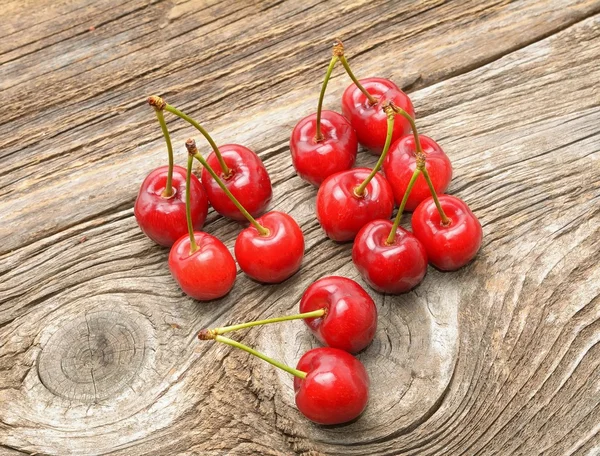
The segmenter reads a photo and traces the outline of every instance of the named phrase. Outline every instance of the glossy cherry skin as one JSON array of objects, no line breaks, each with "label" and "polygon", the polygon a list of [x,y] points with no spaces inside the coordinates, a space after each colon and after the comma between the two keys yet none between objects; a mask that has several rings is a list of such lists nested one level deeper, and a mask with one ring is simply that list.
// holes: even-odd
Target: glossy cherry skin
[{"label": "glossy cherry skin", "polygon": [[[145,234],[156,243],[168,247],[172,246],[179,238],[188,233],[186,217],[185,201],[186,183],[186,169],[179,166],[173,166],[172,186],[176,193],[172,197],[166,198],[162,196],[167,180],[168,166],[163,166],[154,170],[146,177],[141,186],[134,207],[134,213],[137,223]],[[200,230],[204,224],[208,210],[208,200],[205,192],[199,180],[192,174],[191,179],[191,216],[194,229]]]},{"label": "glossy cherry skin", "polygon": [[450,219],[450,223],[447,227],[442,224],[441,219],[432,197],[426,199],[417,207],[412,216],[412,227],[414,235],[419,239],[426,249],[429,262],[438,269],[445,271],[451,271],[456,270],[470,262],[476,255],[481,245],[483,234],[481,224],[465,202],[455,197],[448,195],[440,195],[438,199],[446,215]]},{"label": "glossy cherry skin", "polygon": [[[414,118],[414,109],[410,98],[391,81],[383,78],[369,78],[359,80],[366,90],[379,101],[373,105],[353,82],[345,91],[342,97],[342,112],[356,131],[358,142],[371,151],[374,155],[380,155],[383,149],[387,134],[387,116],[383,109],[384,104],[391,101],[398,107],[403,109]],[[411,132],[410,122],[398,114],[395,118],[392,142]]]},{"label": "glossy cherry skin", "polygon": [[352,252],[352,259],[357,269],[365,281],[373,288],[381,293],[398,294],[406,292],[413,288],[421,282],[427,272],[427,256],[425,248],[414,235],[401,227],[397,229],[394,243],[387,245],[387,239],[393,226],[391,220],[375,220],[364,226],[355,239]]},{"label": "glossy cherry skin", "polygon": [[299,270],[304,254],[304,237],[301,229],[295,220],[290,216],[282,212],[272,211],[257,219],[258,223],[269,230],[269,235],[261,236],[257,229],[252,225],[241,231],[236,240],[235,247],[235,256],[240,267],[245,273],[253,279],[265,283],[279,283],[287,279]]},{"label": "glossy cherry skin", "polygon": [[[400,205],[412,176],[416,168],[416,149],[413,134],[401,138],[392,145],[384,162],[383,169],[387,179],[392,188],[397,206]],[[437,194],[443,194],[447,189],[452,177],[452,166],[448,157],[441,148],[433,139],[421,135],[420,140],[423,151],[426,157],[425,165]],[[413,187],[406,203],[405,210],[414,211],[419,203],[431,195],[428,185],[423,175],[419,175]]]},{"label": "glossy cherry skin", "polygon": [[332,425],[346,423],[358,417],[366,407],[369,396],[369,378],[365,368],[359,360],[343,350],[327,347],[323,347],[310,350],[303,355],[297,365],[297,369],[307,373],[306,379],[294,378],[294,387],[296,404],[301,413],[313,422],[324,425]]},{"label": "glossy cherry skin", "polygon": [[382,174],[377,173],[366,188],[365,194],[361,197],[356,196],[354,191],[366,178],[372,170],[365,168],[356,168],[332,175],[323,182],[317,194],[316,210],[317,218],[327,236],[333,240],[341,242],[352,240],[363,226],[370,221],[376,219],[386,219],[391,217],[394,205],[393,193],[389,184]]},{"label": "glossy cherry skin", "polygon": [[[231,172],[229,176],[224,176],[216,155],[212,152],[207,158],[207,162],[224,183],[228,189],[248,212],[255,217],[261,215],[266,209],[272,197],[272,188],[270,178],[264,165],[258,156],[251,150],[243,146],[235,144],[227,144],[219,147],[223,159]],[[239,221],[245,221],[246,219],[219,186],[207,170],[203,168],[201,178],[210,203],[216,211],[225,217]]]},{"label": "glossy cherry skin", "polygon": [[316,113],[308,116],[299,121],[292,132],[290,140],[290,147],[293,165],[298,175],[303,179],[318,187],[327,177],[338,172],[352,168],[356,159],[358,144],[356,133],[346,118],[334,111],[322,111],[321,120],[321,131],[324,138],[316,142]]},{"label": "glossy cherry skin", "polygon": [[300,304],[300,313],[308,312],[325,308],[327,313],[322,317],[303,320],[318,340],[325,345],[352,353],[357,353],[369,345],[373,339],[377,328],[377,311],[374,301],[364,289],[356,282],[348,278],[336,276],[331,276],[320,279],[309,286],[303,295]]},{"label": "glossy cherry skin", "polygon": [[193,298],[202,301],[206,301],[224,297],[233,287],[237,272],[235,262],[227,247],[218,238],[203,232],[193,232],[198,248],[194,253],[190,255],[190,241],[188,233],[181,237],[171,248],[168,261],[170,270],[174,278],[184,292]]}]

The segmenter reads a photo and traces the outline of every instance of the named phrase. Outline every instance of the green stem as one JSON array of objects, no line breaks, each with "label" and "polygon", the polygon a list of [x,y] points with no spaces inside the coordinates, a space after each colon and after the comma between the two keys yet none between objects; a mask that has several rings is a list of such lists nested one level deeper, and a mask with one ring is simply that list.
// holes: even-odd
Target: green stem
[{"label": "green stem", "polygon": [[339,59],[349,76],[359,89],[365,95],[369,101],[371,105],[377,104],[377,99],[372,96],[362,85],[354,75],[345,57],[346,56],[341,55]]},{"label": "green stem", "polygon": [[269,235],[270,231],[258,223],[254,217],[244,208],[229,190],[224,183],[215,172],[198,151],[194,141],[190,138],[186,143],[188,153],[199,161],[209,173],[232,202],[238,209],[257,230],[261,236],[265,236]]},{"label": "green stem", "polygon": [[185,194],[186,202],[186,214],[187,224],[190,240],[190,255],[197,251],[198,248],[195,239],[194,232],[191,215],[191,178],[193,163],[193,157],[188,155],[188,160],[186,178],[186,196]]},{"label": "green stem", "polygon": [[392,113],[388,114],[387,121],[387,132],[386,139],[382,153],[374,168],[364,181],[362,182],[360,186],[355,189],[354,192],[356,196],[360,197],[364,196],[364,193],[367,186],[381,168],[389,150],[391,143],[393,132],[394,123],[395,115]]},{"label": "green stem", "polygon": [[413,173],[403,197],[397,214],[395,219],[390,233],[386,241],[386,245],[392,245],[395,239],[396,232],[400,224],[401,218],[406,204],[410,193],[418,177],[421,172],[421,170],[417,167]]},{"label": "green stem", "polygon": [[321,130],[321,116],[323,100],[326,92],[327,85],[338,58],[335,54],[331,60],[324,80],[322,86],[319,98],[318,106],[317,110],[316,127],[316,132],[315,139],[317,142],[322,140],[323,136]]},{"label": "green stem", "polygon": [[298,370],[271,358],[243,344],[223,336],[218,335],[214,337],[214,340],[243,350],[295,376],[301,379],[306,379],[307,373],[303,371]]},{"label": "green stem", "polygon": [[450,219],[446,215],[440,203],[436,192],[427,170],[424,166],[422,170],[421,170],[430,190],[433,199],[441,218],[442,225],[450,225]]},{"label": "green stem", "polygon": [[294,315],[278,317],[262,320],[248,322],[234,325],[212,329],[213,334],[218,335],[250,327],[286,321],[301,319],[315,318],[324,316],[326,313],[326,309],[319,309],[317,310]]},{"label": "green stem", "polygon": [[418,131],[414,120],[412,116],[407,112],[401,108],[394,105],[393,106],[394,111],[399,114],[406,118],[410,125],[412,130],[415,143],[416,151],[416,155],[423,154],[422,146],[421,145]]},{"label": "green stem", "polygon": [[165,188],[162,193],[163,198],[171,198],[174,194],[172,183],[173,167],[174,165],[173,150],[169,132],[164,118],[164,115],[161,109],[155,108],[156,116],[161,127],[162,132],[167,146],[168,154],[168,163],[169,161],[168,169],[167,180]]},{"label": "green stem", "polygon": [[196,128],[205,138],[209,143],[215,153],[222,170],[222,172],[225,177],[229,177],[231,173],[230,169],[227,166],[216,144],[212,138],[209,134],[200,124],[190,117],[181,111],[170,105],[165,103],[164,109],[181,118],[185,120]]}]

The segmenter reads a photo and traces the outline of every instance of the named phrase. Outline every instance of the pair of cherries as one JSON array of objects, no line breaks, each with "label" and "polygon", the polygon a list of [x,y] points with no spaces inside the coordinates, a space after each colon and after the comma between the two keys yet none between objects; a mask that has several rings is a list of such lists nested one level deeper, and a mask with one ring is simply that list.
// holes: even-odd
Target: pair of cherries
[{"label": "pair of cherries", "polygon": [[[285,213],[273,211],[256,218],[265,211],[272,197],[271,181],[264,166],[256,154],[244,146],[233,144],[218,147],[207,132],[199,124],[184,113],[169,105],[161,97],[153,96],[147,100],[154,108],[165,138],[169,155],[169,166],[159,168],[150,173],[141,186],[134,208],[136,219],[143,232],[160,245],[170,246],[169,265],[173,276],[185,293],[198,300],[213,300],[225,295],[232,289],[237,273],[235,261],[226,246],[217,238],[207,233],[200,231],[206,218],[209,203],[222,215],[237,221],[248,220],[251,226],[242,230],[237,238],[234,251],[239,267],[252,279],[266,283],[279,283],[294,274],[300,268],[304,253],[304,236],[297,222]],[[187,140],[188,158],[187,170],[174,165],[171,141],[162,110],[168,111],[189,122],[205,136],[214,151],[205,159],[201,156],[193,140]],[[201,183],[191,171],[194,157],[203,165]]]},{"label": "pair of cherries", "polygon": [[[198,337],[202,340],[215,340],[244,350],[294,375],[295,402],[300,412],[313,422],[326,425],[342,424],[355,419],[363,412],[367,404],[369,395],[369,378],[366,370],[362,363],[352,355],[366,348],[373,340],[377,326],[377,311],[374,301],[360,285],[351,279],[335,276],[320,279],[314,283],[304,292],[300,304],[300,314],[250,322],[200,331]],[[303,355],[294,369],[242,344],[221,335],[229,332],[250,327],[297,319],[303,319],[308,328],[325,347],[310,350]]]},{"label": "pair of cherries", "polygon": [[[419,135],[414,120],[414,110],[409,98],[391,81],[379,78],[371,78],[359,81],[354,77],[344,56],[342,43],[336,42],[320,95],[317,114],[302,119],[291,134],[290,145],[294,166],[301,177],[319,187],[316,206],[317,218],[328,237],[339,242],[354,240],[353,261],[368,284],[380,292],[402,293],[416,286],[424,277],[428,261],[441,270],[455,270],[469,262],[478,251],[482,236],[481,226],[466,204],[457,198],[448,195],[436,196],[446,190],[452,177],[452,167],[450,161],[439,145],[431,138]],[[334,66],[339,58],[353,82],[345,91],[342,98],[342,115],[329,111],[321,112],[323,97]],[[358,168],[352,170],[358,142],[380,157],[374,169]],[[399,227],[400,217],[405,209],[413,212],[413,234]],[[401,206],[394,224],[390,221],[395,203]],[[385,177],[378,172],[384,170]]]}]

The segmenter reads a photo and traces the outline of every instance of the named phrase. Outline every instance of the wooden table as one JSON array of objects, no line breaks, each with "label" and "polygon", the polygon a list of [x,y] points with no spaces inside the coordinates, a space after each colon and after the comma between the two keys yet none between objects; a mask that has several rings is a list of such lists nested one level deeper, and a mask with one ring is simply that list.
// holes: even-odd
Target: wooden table
[{"label": "wooden table", "polygon": [[[0,455],[397,455],[600,455],[600,4],[599,0],[489,1],[222,1],[4,0],[0,28],[0,86],[3,109],[0,134]],[[312,425],[295,410],[291,376],[229,347],[196,340],[199,328],[293,312],[306,286],[321,277],[336,274],[360,280],[350,260],[351,245],[328,241],[314,218],[315,189],[295,176],[288,149],[289,132],[300,118],[314,112],[333,37],[343,38],[351,64],[358,75],[390,77],[411,95],[422,132],[438,140],[453,161],[454,177],[449,192],[467,201],[484,226],[484,245],[475,262],[453,274],[431,269],[418,289],[399,297],[372,293],[380,312],[375,342],[359,356],[371,373],[372,396],[365,414],[351,425],[329,428]],[[155,92],[201,121],[220,144],[236,141],[255,150],[266,164],[275,187],[272,208],[288,212],[300,222],[306,236],[306,256],[300,272],[279,286],[260,286],[240,272],[233,290],[225,299],[203,304],[184,297],[167,270],[168,251],[153,244],[139,230],[131,210],[143,176],[167,160],[161,132],[144,98]],[[293,365],[305,350],[318,345],[299,322],[244,331],[235,337]],[[232,247],[240,226],[211,212],[205,229]],[[207,152],[195,130],[172,116],[168,118],[179,164],[185,164],[184,140],[193,135]],[[340,95],[350,80],[338,67],[325,100],[327,108],[340,110]],[[376,158],[360,150],[358,164],[373,165]]]}]

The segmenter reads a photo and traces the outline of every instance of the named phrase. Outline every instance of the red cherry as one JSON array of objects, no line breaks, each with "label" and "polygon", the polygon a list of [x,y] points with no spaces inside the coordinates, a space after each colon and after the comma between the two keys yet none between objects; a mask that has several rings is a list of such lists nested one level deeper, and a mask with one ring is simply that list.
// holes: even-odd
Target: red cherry
[{"label": "red cherry", "polygon": [[419,239],[426,249],[428,258],[431,264],[441,270],[450,271],[458,269],[466,264],[474,258],[480,247],[483,235],[481,224],[465,202],[455,197],[448,195],[440,195],[438,198],[443,211],[451,222],[445,226],[443,223],[434,201],[431,197],[423,201],[415,210],[412,216],[412,226],[414,235]]},{"label": "red cherry", "polygon": [[234,259],[225,245],[218,238],[203,232],[193,232],[198,247],[195,252],[190,253],[191,248],[189,235],[185,234],[172,247],[169,256],[169,268],[174,278],[185,293],[195,299],[205,301],[220,298],[226,295],[233,286],[237,273]]},{"label": "red cherry", "polygon": [[300,312],[305,313],[320,309],[325,309],[326,313],[323,317],[303,319],[306,324],[317,339],[327,346],[354,353],[361,351],[371,343],[375,334],[377,326],[377,311],[374,301],[364,289],[356,282],[348,278],[336,276],[331,276],[320,279],[307,288],[302,297],[300,304]]},{"label": "red cherry", "polygon": [[332,175],[325,180],[319,189],[317,196],[316,214],[318,220],[328,237],[335,241],[351,241],[363,226],[370,221],[376,219],[386,219],[391,217],[394,205],[392,190],[386,179],[378,172],[366,187],[365,193],[361,198],[353,192],[370,174],[371,170],[364,168],[356,168]]},{"label": "red cherry", "polygon": [[[181,237],[187,233],[187,227],[185,206],[186,172],[185,168],[178,166],[173,166],[172,187],[175,194],[168,198],[162,196],[167,180],[168,166],[163,166],[154,170],[146,177],[141,186],[134,207],[134,213],[138,224],[144,233],[155,242],[163,246],[169,247]],[[192,197],[191,202],[191,210],[193,229],[200,230],[204,224],[208,210],[208,201],[204,190],[200,182],[196,177],[192,175],[191,184]]]},{"label": "red cherry", "polygon": [[[380,155],[385,143],[387,132],[387,117],[382,107],[391,101],[398,107],[404,110],[414,118],[414,109],[409,97],[390,80],[381,78],[366,78],[358,81],[378,102],[372,105],[365,95],[355,84],[351,84],[345,91],[342,97],[342,112],[356,131],[358,142],[375,154]],[[398,116],[394,125],[392,142],[411,132],[411,126],[405,118]]]},{"label": "red cherry", "polygon": [[261,235],[256,227],[252,225],[240,232],[235,243],[235,255],[240,268],[250,277],[260,282],[269,283],[279,283],[293,275],[300,268],[304,254],[304,237],[301,229],[295,220],[290,216],[282,212],[272,211],[255,220],[270,232],[266,235]]},{"label": "red cherry", "polygon": [[323,347],[310,350],[302,356],[297,365],[297,369],[307,373],[306,379],[302,379],[298,377],[294,377],[294,389],[296,393],[296,404],[300,412],[310,420],[319,424],[327,425],[342,424],[357,418],[366,407],[369,395],[369,379],[366,370],[360,361],[347,352],[335,348]]},{"label": "red cherry", "polygon": [[[392,188],[396,203],[400,204],[416,166],[416,147],[414,136],[410,135],[401,138],[392,145],[384,162],[383,167],[386,177]],[[452,177],[452,166],[448,157],[437,143],[429,137],[420,135],[420,142],[426,158],[425,165],[437,194],[441,194],[447,189]],[[419,203],[431,195],[428,185],[424,177],[420,175],[416,181],[407,200],[405,210],[413,212]]]},{"label": "red cherry", "polygon": [[353,245],[352,258],[357,269],[365,281],[374,289],[383,293],[398,294],[406,292],[413,288],[421,282],[426,273],[427,267],[427,257],[426,250],[418,239],[411,233],[400,227],[396,230],[396,234],[393,242],[388,245],[387,240],[394,223],[388,220],[375,220],[364,226],[358,234]]},{"label": "red cherry", "polygon": [[[229,190],[252,216],[258,216],[265,211],[272,197],[272,188],[270,178],[264,165],[258,156],[251,150],[243,146],[235,144],[229,144],[218,147],[223,159],[230,171],[229,175],[224,175],[217,157],[213,152],[205,159],[223,181]],[[209,200],[214,209],[223,216],[239,221],[247,219],[231,201],[207,170],[202,169],[202,181]]]},{"label": "red cherry", "polygon": [[358,145],[356,133],[346,118],[334,111],[322,111],[321,118],[321,131],[323,138],[317,142],[316,137],[316,122],[317,114],[312,114],[300,120],[293,130],[290,139],[290,148],[294,167],[301,178],[316,186],[320,185],[325,178],[337,172],[350,169],[355,162]]}]

